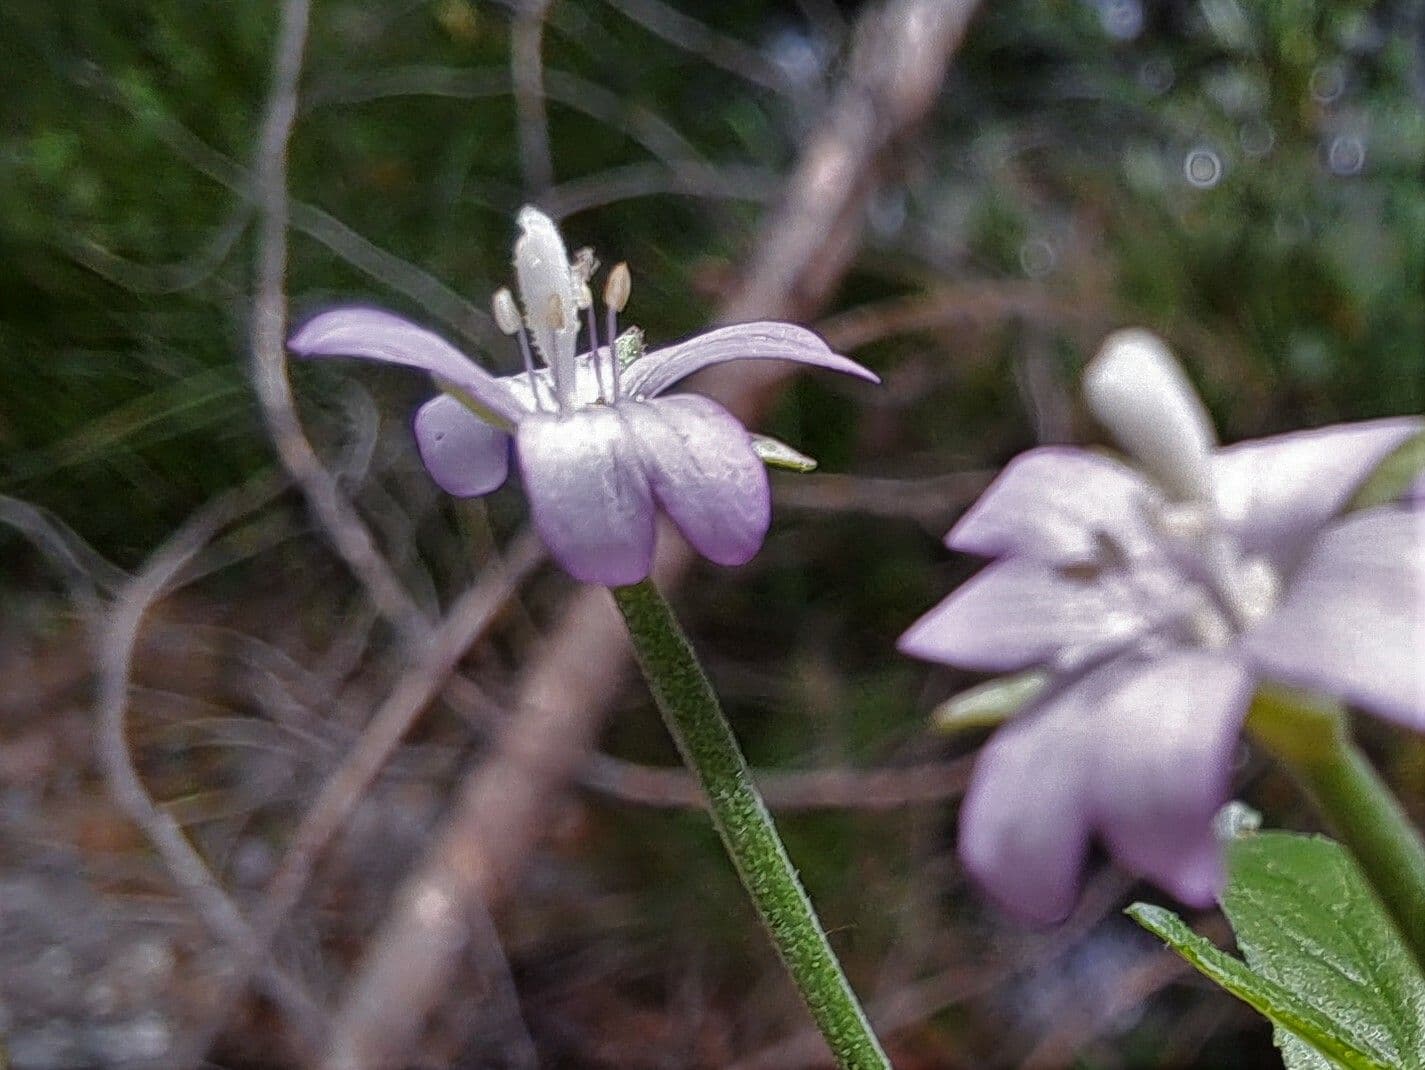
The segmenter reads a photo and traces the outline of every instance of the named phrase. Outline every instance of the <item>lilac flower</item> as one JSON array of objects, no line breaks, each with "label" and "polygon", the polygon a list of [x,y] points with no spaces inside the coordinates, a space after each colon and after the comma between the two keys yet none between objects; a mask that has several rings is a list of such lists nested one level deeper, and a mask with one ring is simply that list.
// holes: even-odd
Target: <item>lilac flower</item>
[{"label": "lilac flower", "polygon": [[1227,797],[1240,726],[1259,682],[1301,687],[1347,701],[1412,728],[1425,730],[1425,510],[1401,503],[1339,515],[1355,488],[1388,453],[1423,427],[1415,417],[1342,425],[1217,448],[1207,413],[1162,343],[1144,331],[1124,331],[1111,337],[1085,373],[1085,393],[1091,409],[1138,464],[1135,468],[1098,452],[1069,448],[1036,448],[1014,460],[947,537],[949,547],[995,559],[901,637],[902,652],[983,672],[1046,669],[1051,685],[985,746],[961,812],[960,854],[972,875],[1002,904],[1033,921],[1053,922],[1072,908],[1090,840],[1097,836],[1121,865],[1194,905],[1209,905],[1225,876],[1211,820]]},{"label": "lilac flower", "polygon": [[[788,359],[878,382],[875,374],[831,350],[815,334],[790,324],[765,322],[724,327],[642,356],[635,336],[618,337],[616,318],[630,296],[629,269],[620,263],[607,276],[604,344],[599,341],[589,281],[596,264],[587,250],[571,262],[555,223],[533,207],[521,210],[514,260],[524,317],[507,289],[494,295],[495,319],[503,331],[517,338],[526,367],[522,374],[495,378],[443,339],[393,314],[369,308],[341,308],[316,316],[294,335],[288,346],[300,356],[353,356],[409,366],[431,373],[443,391],[417,411],[414,428],[422,459],[437,484],[454,496],[483,496],[506,482],[512,448],[531,504],[534,524],[555,558],[578,580],[609,585],[633,584],[648,576],[660,508],[700,553],[723,566],[746,563],[761,546],[770,522],[769,486],[758,447],[762,446],[732,415],[708,397],[664,392],[690,374],[713,364],[744,359]],[[579,312],[586,315],[590,349],[578,353]],[[529,337],[544,366],[536,367]]]}]

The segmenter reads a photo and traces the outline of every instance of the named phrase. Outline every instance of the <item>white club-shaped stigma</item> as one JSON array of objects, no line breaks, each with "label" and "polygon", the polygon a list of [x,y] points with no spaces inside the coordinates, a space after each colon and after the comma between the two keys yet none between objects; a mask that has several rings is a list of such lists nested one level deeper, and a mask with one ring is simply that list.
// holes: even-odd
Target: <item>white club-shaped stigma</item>
[{"label": "white club-shaped stigma", "polygon": [[1192,385],[1161,339],[1143,329],[1125,329],[1111,334],[1086,369],[1083,378],[1084,395],[1091,412],[1129,454],[1174,498],[1206,504],[1212,503],[1211,458],[1216,442],[1210,417]]},{"label": "white club-shaped stigma", "polygon": [[514,267],[529,330],[538,351],[551,370],[560,407],[567,410],[572,402],[574,390],[580,284],[573,273],[563,240],[554,222],[540,210],[527,206],[520,210],[517,220],[522,232],[514,246]]}]

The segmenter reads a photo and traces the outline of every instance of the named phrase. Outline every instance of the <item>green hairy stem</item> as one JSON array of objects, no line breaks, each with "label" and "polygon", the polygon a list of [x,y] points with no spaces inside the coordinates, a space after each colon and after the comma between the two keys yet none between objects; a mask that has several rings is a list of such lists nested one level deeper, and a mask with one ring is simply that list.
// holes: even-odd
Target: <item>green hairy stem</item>
[{"label": "green hairy stem", "polygon": [[842,1070],[889,1070],[890,1065],[845,977],[751,777],[744,758],[712,688],[671,609],[650,580],[611,590],[627,625],[639,665],[683,759],[700,781],[716,828],[778,952]]}]

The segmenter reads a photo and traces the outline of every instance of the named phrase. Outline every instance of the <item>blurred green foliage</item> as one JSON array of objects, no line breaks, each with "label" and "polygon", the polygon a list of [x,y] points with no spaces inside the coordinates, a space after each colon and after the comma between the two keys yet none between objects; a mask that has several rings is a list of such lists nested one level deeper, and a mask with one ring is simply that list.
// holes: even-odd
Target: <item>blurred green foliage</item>
[{"label": "blurred green foliage", "polygon": [[[1231,434],[1420,408],[1425,398],[1425,115],[1418,36],[1409,3],[1208,2],[1140,7],[1128,0],[996,3],[981,16],[960,59],[919,165],[873,214],[872,251],[845,290],[848,301],[957,278],[1036,279],[1053,289],[1063,272],[1093,271],[1118,315],[1152,322],[1184,345]],[[131,560],[198,502],[267,460],[244,381],[244,306],[250,254],[241,184],[259,115],[275,19],[271,6],[186,3],[55,5],[19,1],[5,6],[0,51],[8,75],[0,188],[0,354],[7,384],[0,410],[0,488],[50,504],[110,552]],[[386,286],[316,241],[297,239],[290,284],[297,312],[327,300],[369,298],[436,321],[460,316],[456,293],[477,306],[505,274],[510,212],[523,200],[508,79],[508,13],[498,5],[444,0],[429,4],[319,3],[292,166],[294,195],[432,278],[430,285]],[[677,132],[688,158],[773,173],[786,167],[823,91],[814,58],[832,51],[792,6],[743,2],[699,13],[723,32],[761,45],[766,69],[784,76],[787,92],[774,94],[681,53],[601,4],[558,4],[547,38],[552,146],[561,180],[645,164],[649,115]],[[654,339],[695,328],[710,307],[710,279],[733,268],[760,209],[746,202],[647,195],[579,213],[570,234],[636,266],[635,311]],[[926,445],[955,448],[1014,417],[1003,366],[918,430]],[[838,429],[854,414],[823,397],[803,443],[834,468],[850,459]],[[595,96],[572,78],[602,87],[626,130],[587,115]],[[888,343],[882,365],[922,339]],[[435,310],[419,299],[445,287]]]}]

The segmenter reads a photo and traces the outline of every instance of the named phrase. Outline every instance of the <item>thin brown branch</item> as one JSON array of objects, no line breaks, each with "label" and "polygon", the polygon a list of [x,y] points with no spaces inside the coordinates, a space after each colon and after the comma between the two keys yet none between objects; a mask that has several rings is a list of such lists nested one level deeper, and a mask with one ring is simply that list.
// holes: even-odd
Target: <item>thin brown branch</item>
[{"label": "thin brown branch", "polygon": [[681,49],[763,88],[778,92],[787,88],[787,79],[761,52],[737,39],[713,30],[705,24],[658,0],[605,0],[609,5],[650,32]]},{"label": "thin brown branch", "polygon": [[950,521],[982,492],[995,474],[989,471],[975,470],[917,479],[876,478],[836,474],[817,474],[779,480],[776,486],[776,500],[779,507],[814,511],[855,512],[877,517],[910,519],[938,535]]},{"label": "thin brown branch", "polygon": [[1037,283],[1002,282],[957,284],[928,292],[860,305],[819,322],[818,329],[833,347],[849,352],[896,335],[940,330],[961,323],[992,323],[1015,316],[1047,323],[1107,321],[1113,314],[1112,310],[1072,296],[1058,294]]},{"label": "thin brown branch", "polygon": [[[594,119],[627,136],[658,159],[669,164],[706,163],[701,153],[668,122],[651,109],[629,100],[592,81],[566,71],[546,67],[543,72],[543,94],[546,99]],[[308,92],[305,103],[310,108],[334,104],[351,104],[407,96],[427,96],[474,100],[503,96],[513,93],[509,70],[421,65],[392,68],[363,76],[358,80],[316,86]]]},{"label": "thin brown branch", "polygon": [[[322,245],[351,266],[372,279],[411,299],[467,339],[480,344],[495,333],[489,314],[417,266],[375,245],[342,221],[315,206],[287,198],[289,226]],[[213,148],[173,118],[159,115],[153,129],[177,157],[219,185],[246,199],[255,199],[254,177],[248,170]],[[129,106],[121,94],[113,93],[109,95],[121,108]]]},{"label": "thin brown branch", "polygon": [[545,21],[552,0],[521,0],[516,10],[511,29],[510,72],[513,87],[521,165],[527,197],[538,198],[553,183],[554,175],[548,121],[545,105],[542,50]]},{"label": "thin brown branch", "polygon": [[[180,573],[222,528],[266,503],[282,490],[286,482],[267,475],[212,502],[169,538],[119,592],[97,638],[98,673],[96,711],[99,727],[99,755],[112,795],[130,818],[144,831],[174,880],[206,926],[235,954],[246,955],[253,944],[252,930],[172,816],[152,800],[140,777],[128,745],[125,725],[134,652],[144,615],[153,604],[170,590]],[[265,988],[290,1019],[299,1037],[311,1044],[319,1030],[320,1012],[301,984],[257,955],[253,961],[265,963],[261,973]]]},{"label": "thin brown branch", "polygon": [[[1041,969],[1077,944],[1116,907],[1131,884],[1120,874],[1108,871],[1092,883],[1073,914],[1058,930],[1048,934],[1033,934],[1025,938],[1020,950],[990,965],[956,963],[935,974],[872,1000],[867,1011],[878,1033],[885,1037],[924,1021],[946,1009],[990,992],[1028,970]],[[803,1030],[730,1065],[726,1070],[807,1070],[824,1065],[828,1054],[824,1039],[814,1030]]]},{"label": "thin brown branch", "polygon": [[560,218],[623,201],[661,195],[676,195],[725,200],[766,201],[773,197],[775,177],[772,173],[758,168],[740,167],[718,168],[700,164],[670,166],[659,163],[636,163],[582,176],[550,188],[541,199],[541,204],[555,217]]},{"label": "thin brown branch", "polygon": [[375,544],[369,530],[341,490],[335,477],[325,468],[300,427],[289,381],[285,349],[287,322],[285,287],[289,206],[286,172],[289,140],[297,112],[297,87],[308,30],[309,0],[285,0],[272,79],[253,172],[253,195],[258,211],[255,295],[250,334],[254,382],[267,427],[284,468],[301,490],[328,539],[380,611],[410,643],[418,642],[428,633],[429,624]]},{"label": "thin brown branch", "polygon": [[[423,646],[421,656],[399,680],[333,774],[326,781],[293,835],[252,921],[253,937],[213,1004],[225,1011],[237,999],[256,965],[271,945],[307,887],[321,853],[335,834],[343,827],[413,724],[441,691],[460,659],[486,632],[544,557],[541,545],[531,533],[517,538],[505,558],[491,566],[457,601]],[[197,1049],[206,1049],[221,1022],[218,1018],[202,1031],[205,1040]]]},{"label": "thin brown branch", "polygon": [[149,295],[168,295],[196,287],[217,270],[232,252],[251,220],[253,213],[251,203],[241,202],[234,207],[201,249],[180,261],[164,264],[149,264],[118,255],[91,239],[63,238],[65,251],[72,258],[110,283],[135,293]]},{"label": "thin brown branch", "polygon": [[[967,784],[970,759],[877,770],[833,769],[758,771],[753,774],[766,804],[773,810],[847,809],[852,810],[896,810],[911,806],[943,803],[959,797]],[[592,757],[580,777],[584,786],[625,802],[654,807],[702,809],[706,804],[693,777],[683,768],[658,768],[599,754]]]},{"label": "thin brown branch", "polygon": [[[606,591],[585,588],[572,598],[554,626],[550,643],[525,671],[513,706],[521,712],[505,728],[484,760],[469,773],[427,856],[402,886],[339,1003],[324,1064],[325,1070],[367,1070],[388,1065],[398,1052],[407,1052],[427,1017],[447,989],[469,935],[468,904],[494,904],[515,885],[559,793],[578,776],[628,662],[628,644]],[[783,206],[760,232],[744,285],[718,316],[725,322],[762,317],[805,318],[823,304],[848,264],[858,239],[866,202],[891,151],[917,126],[936,98],[946,66],[977,5],[971,0],[894,0],[865,16],[845,83],[802,157]],[[738,376],[706,377],[713,393],[743,420],[753,418],[788,372],[776,367]],[[654,578],[673,587],[692,561],[686,545],[665,537],[660,542]]]}]

